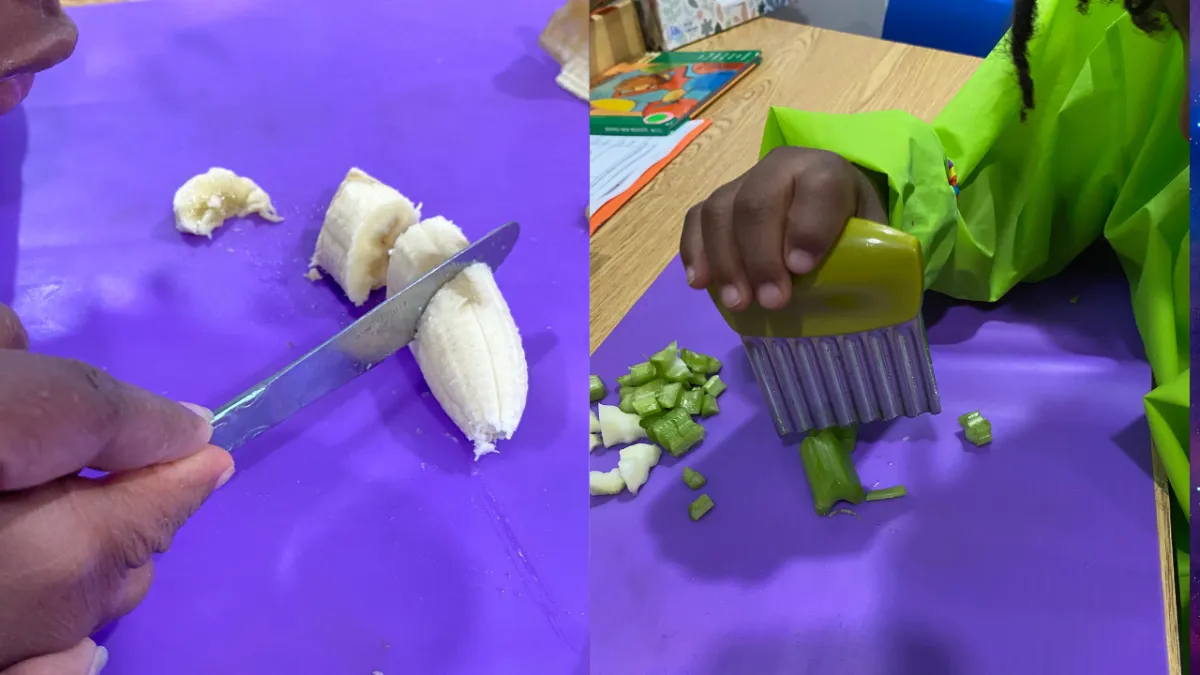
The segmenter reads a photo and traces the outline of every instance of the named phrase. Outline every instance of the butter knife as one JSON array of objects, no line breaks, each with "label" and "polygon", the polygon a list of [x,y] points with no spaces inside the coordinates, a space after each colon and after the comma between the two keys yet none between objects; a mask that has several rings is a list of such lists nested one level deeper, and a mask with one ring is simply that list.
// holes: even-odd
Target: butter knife
[{"label": "butter knife", "polygon": [[421,315],[437,291],[466,267],[476,263],[484,263],[494,270],[504,262],[519,236],[519,224],[510,222],[494,230],[447,260],[395,295],[383,302],[342,331],[283,370],[269,377],[215,411],[211,443],[232,452],[311,403],[356,378],[410,343],[414,337]]}]

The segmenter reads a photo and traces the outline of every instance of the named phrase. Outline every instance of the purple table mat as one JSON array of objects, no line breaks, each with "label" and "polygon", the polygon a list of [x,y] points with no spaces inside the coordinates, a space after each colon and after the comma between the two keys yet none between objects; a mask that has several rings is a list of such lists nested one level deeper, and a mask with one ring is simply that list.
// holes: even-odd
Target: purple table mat
[{"label": "purple table mat", "polygon": [[[672,262],[593,356],[592,371],[612,382],[624,369],[671,341],[722,358],[728,390],[720,399],[722,412],[707,422],[708,438],[681,461],[666,456],[637,497],[594,498],[590,517],[591,661],[593,675],[1012,675],[1018,673],[1166,673],[1166,645],[1149,438],[1141,402],[1151,380],[1129,306],[1127,287],[1118,275],[1072,274],[1051,283],[1020,287],[998,306],[955,304],[931,294],[925,313],[944,414],[869,426],[862,430],[856,460],[865,486],[907,485],[909,497],[853,507],[857,515],[816,516],[796,448],[782,445],[773,429],[736,335],[726,326],[706,295],[686,288],[681,267]],[[957,415],[978,408],[993,421],[995,441],[982,449],[967,445],[958,433]],[[685,464],[705,474],[715,508],[700,522],[688,521],[687,504],[697,496],[680,478]],[[615,467],[617,451],[596,450],[593,469]]]},{"label": "purple table mat", "polygon": [[[0,302],[11,302],[27,324],[36,350],[86,360],[169,398],[216,406],[300,356],[360,315],[333,286],[303,278],[326,205],[348,168],[359,166],[477,236],[511,219],[523,224],[523,238],[497,277],[524,337],[531,373],[527,413],[516,437],[480,463],[431,397],[407,351],[237,452],[238,475],[186,526],[158,565],[156,583],[143,606],[99,635],[112,654],[106,675],[289,673],[295,675],[566,673],[586,670],[587,503],[580,457],[584,408],[570,403],[587,375],[586,108],[553,83],[557,68],[535,41],[558,1],[472,4],[212,0],[115,5],[75,10],[82,38],[73,59],[40,77],[23,109],[0,119]],[[287,219],[276,226],[248,221],[229,223],[210,242],[184,238],[172,229],[171,196],[188,177],[220,165],[256,179]]]}]

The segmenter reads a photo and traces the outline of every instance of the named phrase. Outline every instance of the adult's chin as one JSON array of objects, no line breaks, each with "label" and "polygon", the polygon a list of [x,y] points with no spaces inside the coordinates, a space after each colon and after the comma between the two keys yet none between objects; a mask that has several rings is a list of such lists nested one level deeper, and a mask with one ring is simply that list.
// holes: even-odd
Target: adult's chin
[{"label": "adult's chin", "polygon": [[23,101],[28,94],[33,84],[34,75],[30,73],[11,76],[0,81],[0,115],[8,113]]}]

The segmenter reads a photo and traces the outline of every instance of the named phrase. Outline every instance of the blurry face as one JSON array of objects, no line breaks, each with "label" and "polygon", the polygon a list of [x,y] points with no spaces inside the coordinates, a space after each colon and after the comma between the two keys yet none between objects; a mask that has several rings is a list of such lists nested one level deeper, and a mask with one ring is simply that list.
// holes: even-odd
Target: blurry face
[{"label": "blurry face", "polygon": [[0,0],[0,114],[7,113],[24,99],[32,85],[34,74],[51,67],[66,59],[74,49],[77,37],[75,25],[63,12],[57,0]]}]

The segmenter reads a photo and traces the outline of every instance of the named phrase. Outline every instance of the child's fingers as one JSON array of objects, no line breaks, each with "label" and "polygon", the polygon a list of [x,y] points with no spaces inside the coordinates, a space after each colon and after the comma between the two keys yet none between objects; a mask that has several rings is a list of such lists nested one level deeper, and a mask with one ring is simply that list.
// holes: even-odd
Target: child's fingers
[{"label": "child's fingers", "polygon": [[784,263],[784,234],[788,210],[792,195],[792,182],[789,174],[778,172],[761,172],[755,179],[743,182],[735,195],[733,207],[733,230],[745,274],[759,304],[768,309],[779,309],[790,299],[791,286],[790,275]]},{"label": "child's fingers", "polygon": [[857,196],[854,181],[832,167],[817,164],[796,176],[793,183],[792,200],[788,211],[784,250],[786,267],[793,273],[800,275],[810,273],[830,250],[840,235],[848,219],[856,214]]},{"label": "child's fingers", "polygon": [[703,289],[709,284],[708,264],[706,259],[702,228],[701,203],[690,208],[686,215],[680,241],[680,256],[685,269],[689,286],[696,289]]},{"label": "child's fingers", "polygon": [[718,287],[720,300],[728,309],[741,310],[748,306],[752,296],[739,253],[734,230],[734,203],[739,183],[733,182],[719,188],[701,205],[701,225],[705,252],[712,284]]}]

